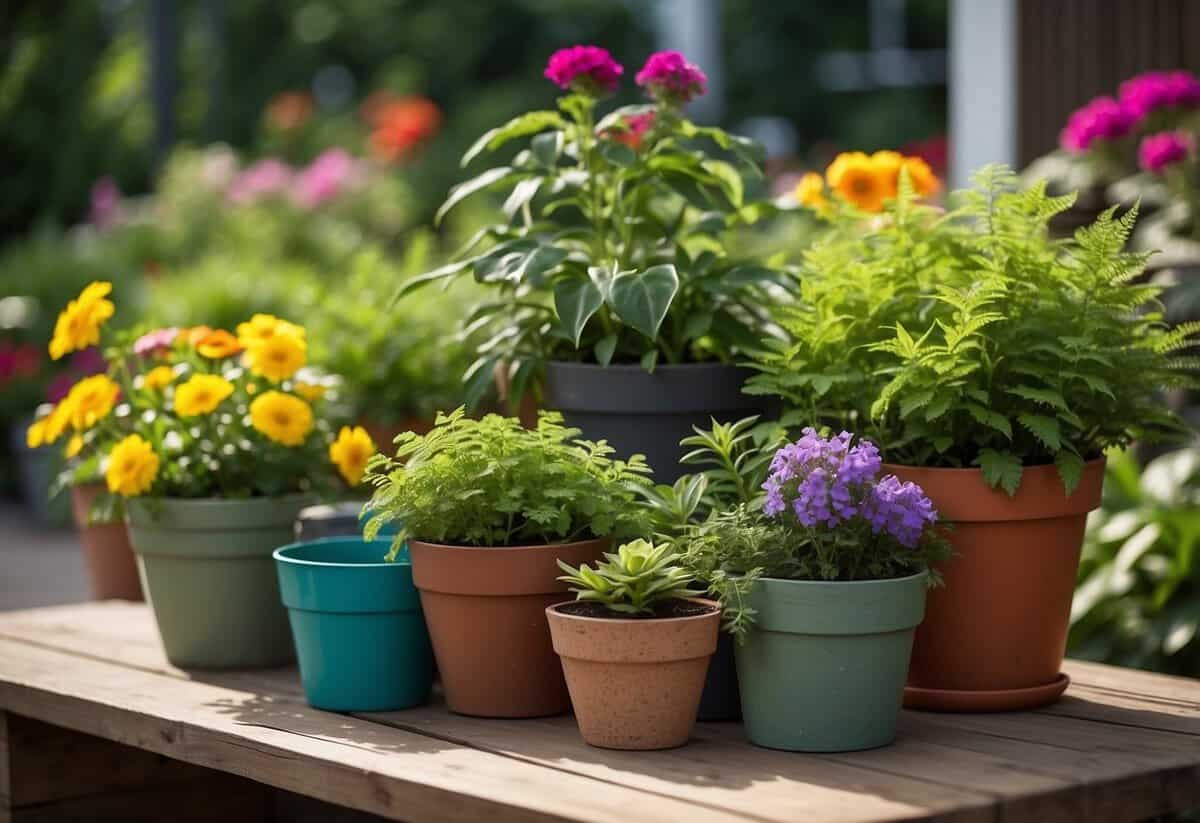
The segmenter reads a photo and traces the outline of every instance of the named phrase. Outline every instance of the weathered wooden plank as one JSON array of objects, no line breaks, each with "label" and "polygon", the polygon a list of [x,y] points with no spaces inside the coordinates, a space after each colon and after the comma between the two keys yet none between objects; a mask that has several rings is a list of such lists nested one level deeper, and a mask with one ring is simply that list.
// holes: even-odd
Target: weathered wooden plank
[{"label": "weathered wooden plank", "polygon": [[1117,667],[1080,660],[1066,660],[1062,669],[1072,677],[1072,688],[1083,687],[1117,692],[1148,699],[1177,701],[1200,706],[1200,680]]},{"label": "weathered wooden plank", "polygon": [[0,708],[191,763],[240,775],[266,784],[391,818],[418,821],[594,820],[627,823],[632,809],[645,820],[730,821],[740,816],[498,756],[428,737],[349,717],[320,712],[294,702],[279,702],[271,695],[164,676],[0,639]]}]

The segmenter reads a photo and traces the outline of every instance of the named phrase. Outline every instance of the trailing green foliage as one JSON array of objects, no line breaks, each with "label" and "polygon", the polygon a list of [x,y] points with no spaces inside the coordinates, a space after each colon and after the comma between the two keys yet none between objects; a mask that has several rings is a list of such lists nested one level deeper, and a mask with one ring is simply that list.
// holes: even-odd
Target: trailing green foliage
[{"label": "trailing green foliage", "polygon": [[1048,239],[1047,221],[1070,206],[1074,197],[1047,197],[1044,182],[1018,192],[1015,177],[1005,166],[987,166],[975,176],[973,189],[959,193],[959,206],[947,214],[915,202],[905,180],[900,195],[866,233],[857,225],[839,224],[805,256],[802,299],[783,308],[782,320],[791,340],[769,344],[749,391],[781,396],[794,406],[793,420],[855,430],[876,442],[890,462],[929,466],[981,466],[989,482],[1014,493],[1024,466],[1055,463],[1067,490],[1075,489],[1084,461],[1098,457],[1106,448],[1169,435],[1180,429],[1177,419],[1163,408],[1159,391],[1192,384],[1196,358],[1181,357],[1200,325],[1165,326],[1156,298],[1159,288],[1136,283],[1149,255],[1123,251],[1134,224],[1136,209],[1115,220],[1111,209],[1065,242]]},{"label": "trailing green foliage", "polygon": [[688,597],[694,594],[687,587],[695,577],[679,564],[669,543],[655,545],[641,538],[619,546],[617,553],[604,553],[605,561],[592,570],[586,563],[575,569],[559,560],[558,564],[567,574],[558,579],[570,584],[579,601],[595,602],[620,615],[655,615],[656,609],[674,600]]},{"label": "trailing green foliage", "polygon": [[1072,625],[1069,647],[1073,655],[1123,666],[1129,666],[1200,677],[1200,490],[1200,448],[1192,447],[1160,456],[1140,471],[1131,453],[1115,455],[1108,464],[1103,507],[1090,518],[1071,619]]},{"label": "trailing green foliage", "polygon": [[729,361],[758,347],[763,336],[776,333],[767,308],[796,286],[793,273],[729,255],[727,241],[732,231],[755,223],[774,209],[766,203],[747,203],[742,177],[760,177],[761,150],[750,141],[715,128],[696,126],[668,103],[624,106],[597,120],[596,98],[575,92],[560,99],[558,109],[527,112],[483,135],[462,159],[465,164],[518,140],[525,145],[508,164],[487,169],[452,189],[438,216],[443,216],[477,193],[500,188],[508,193],[503,208],[506,220],[483,228],[461,252],[457,261],[433,270],[405,285],[402,295],[431,282],[470,275],[494,294],[465,320],[469,330],[484,330],[477,361],[467,373],[468,399],[473,401],[501,362],[509,365],[514,398],[520,398],[547,360],[640,363],[650,371],[660,362]]},{"label": "trailing green foliage", "polygon": [[364,532],[372,540],[384,523],[395,522],[401,526],[393,544],[393,556],[408,539],[467,546],[492,547],[553,544],[607,536],[624,537],[644,533],[644,516],[635,503],[635,488],[646,484],[649,470],[640,454],[626,462],[611,460],[612,447],[577,439],[580,431],[562,426],[562,416],[556,412],[541,412],[536,430],[525,429],[516,418],[488,415],[478,420],[467,417],[461,407],[449,414],[438,414],[435,427],[425,436],[407,432],[398,437],[395,458],[377,454],[369,464],[367,479],[377,488],[368,507],[374,513]]}]

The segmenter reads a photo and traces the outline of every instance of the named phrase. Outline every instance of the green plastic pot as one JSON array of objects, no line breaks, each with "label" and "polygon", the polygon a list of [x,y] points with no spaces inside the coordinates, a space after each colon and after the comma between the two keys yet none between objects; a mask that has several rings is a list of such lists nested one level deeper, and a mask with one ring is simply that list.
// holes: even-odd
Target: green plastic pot
[{"label": "green plastic pot", "polygon": [[757,581],[745,603],[757,611],[756,622],[736,652],[745,732],[753,744],[788,751],[833,752],[867,749],[886,745],[894,740],[911,654],[914,633],[924,614],[927,572],[889,580],[841,582],[801,581],[766,578]]},{"label": "green plastic pot", "polygon": [[293,541],[294,522],[299,510],[313,502],[310,497],[296,495],[283,498],[129,500],[126,507],[130,541],[136,555],[144,593],[152,608],[169,662],[181,668],[214,669],[271,667],[288,663],[295,657],[287,615],[281,601],[272,551]]}]

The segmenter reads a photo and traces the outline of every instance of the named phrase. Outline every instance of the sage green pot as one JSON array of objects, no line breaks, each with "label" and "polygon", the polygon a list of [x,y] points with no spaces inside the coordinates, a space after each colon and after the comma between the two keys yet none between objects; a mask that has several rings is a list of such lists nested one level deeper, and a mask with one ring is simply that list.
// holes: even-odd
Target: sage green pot
[{"label": "sage green pot", "polygon": [[924,615],[927,572],[890,580],[842,582],[800,581],[766,578],[758,581],[745,602],[758,613],[745,642],[736,648],[744,727],[750,741],[760,746],[794,751],[831,752],[859,750],[888,745],[895,737],[915,630]]},{"label": "sage green pot", "polygon": [[215,669],[268,667],[286,664],[295,657],[287,614],[281,602],[272,551],[293,541],[294,522],[300,509],[313,502],[311,497],[296,495],[281,498],[129,500],[126,507],[129,536],[135,553],[145,596],[151,605],[168,659],[180,668]]}]

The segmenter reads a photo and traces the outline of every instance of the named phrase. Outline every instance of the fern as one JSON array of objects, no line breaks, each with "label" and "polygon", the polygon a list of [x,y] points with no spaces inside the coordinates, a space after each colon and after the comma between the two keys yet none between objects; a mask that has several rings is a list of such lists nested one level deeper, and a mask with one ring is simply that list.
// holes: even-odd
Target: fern
[{"label": "fern", "polygon": [[[1067,488],[1074,486],[1076,461],[1095,459],[1111,446],[1170,436],[1178,430],[1178,421],[1162,409],[1161,390],[1194,382],[1198,359],[1186,351],[1200,341],[1200,323],[1169,328],[1163,321],[1157,287],[1134,282],[1143,272],[1148,255],[1124,250],[1136,222],[1136,208],[1119,216],[1111,209],[1067,240],[1050,239],[1047,226],[1073,199],[1048,197],[1042,183],[1019,191],[1015,174],[1003,166],[986,166],[975,175],[972,188],[956,195],[957,207],[945,215],[902,194],[870,228],[840,222],[804,256],[802,302],[778,310],[789,340],[758,357],[750,392],[780,396],[791,408],[790,416],[807,423],[854,430],[878,442],[890,462],[949,467],[982,466],[990,483],[1015,492],[1022,466],[1056,464]],[[816,375],[837,375],[818,392]]]}]

